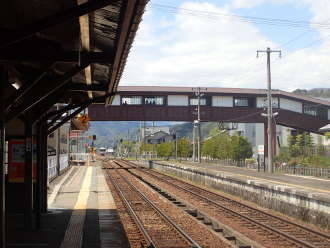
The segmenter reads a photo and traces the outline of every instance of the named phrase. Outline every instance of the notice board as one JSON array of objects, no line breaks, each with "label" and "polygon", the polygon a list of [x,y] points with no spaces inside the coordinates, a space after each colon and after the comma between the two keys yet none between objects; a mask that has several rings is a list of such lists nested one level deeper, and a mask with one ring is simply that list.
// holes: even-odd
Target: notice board
[{"label": "notice board", "polygon": [[[25,169],[25,140],[23,139],[12,139],[8,141],[8,180],[9,182],[18,183],[23,183],[24,181]],[[36,141],[34,138],[33,142],[33,146],[32,144],[33,150],[32,154],[33,158],[33,179],[35,182],[36,176]]]}]

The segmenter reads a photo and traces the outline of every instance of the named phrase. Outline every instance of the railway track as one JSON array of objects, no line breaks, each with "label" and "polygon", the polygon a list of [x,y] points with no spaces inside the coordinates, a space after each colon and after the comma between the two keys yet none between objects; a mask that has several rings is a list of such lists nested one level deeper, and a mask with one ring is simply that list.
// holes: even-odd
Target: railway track
[{"label": "railway track", "polygon": [[[118,170],[112,170],[111,172],[107,171],[107,177],[110,181],[118,193],[128,212],[131,217],[143,236],[144,241],[140,244],[148,244],[141,247],[156,248],[166,248],[170,247],[177,248],[201,248],[201,246],[195,241],[151,201],[148,198],[148,197],[135,186]],[[141,235],[136,233],[137,239],[141,239]]]},{"label": "railway track", "polygon": [[146,170],[139,170],[134,163],[126,161],[116,161],[117,164],[129,168],[136,168],[135,170],[128,170],[133,174],[147,181],[155,184],[172,194],[178,195],[182,199],[193,205],[205,214],[220,221],[222,223],[230,226],[251,239],[266,247],[303,247],[314,248],[319,247],[326,248],[330,248],[330,235],[312,229],[274,215],[268,213],[221,195],[214,193],[193,185],[163,174],[154,171]]}]

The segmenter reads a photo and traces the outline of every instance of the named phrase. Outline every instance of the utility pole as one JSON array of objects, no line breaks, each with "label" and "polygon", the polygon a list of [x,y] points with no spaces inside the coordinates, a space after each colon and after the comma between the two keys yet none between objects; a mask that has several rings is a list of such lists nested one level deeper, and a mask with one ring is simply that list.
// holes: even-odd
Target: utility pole
[{"label": "utility pole", "polygon": [[267,53],[267,100],[268,104],[267,111],[267,121],[268,149],[268,160],[267,158],[268,164],[268,171],[269,173],[273,173],[273,153],[272,140],[273,136],[272,129],[272,121],[273,115],[272,106],[271,85],[271,74],[270,57],[271,53],[278,53],[280,58],[281,56],[281,51],[279,50],[271,50],[268,46],[267,50],[258,50],[257,53],[257,57],[258,59],[259,53]]},{"label": "utility pole", "polygon": [[175,138],[175,157],[177,161],[178,158],[178,150],[177,137],[177,133],[174,134]]},{"label": "utility pole", "polygon": [[196,160],[195,158],[196,156],[196,147],[195,143],[196,139],[195,134],[195,122],[193,122],[193,162],[197,161]]},{"label": "utility pole", "polygon": [[192,88],[192,89],[195,93],[198,99],[197,116],[197,121],[194,122],[197,124],[198,131],[197,148],[198,163],[201,163],[201,119],[200,114],[201,114],[200,110],[201,102],[201,96],[202,96],[205,94],[200,91],[205,91],[208,89],[206,88],[196,87],[198,88]]}]

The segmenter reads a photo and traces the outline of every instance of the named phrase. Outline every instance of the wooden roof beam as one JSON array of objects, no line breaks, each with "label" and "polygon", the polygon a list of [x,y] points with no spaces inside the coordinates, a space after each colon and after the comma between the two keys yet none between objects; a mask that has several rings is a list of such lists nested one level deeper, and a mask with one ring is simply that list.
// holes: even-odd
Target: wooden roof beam
[{"label": "wooden roof beam", "polygon": [[72,83],[68,85],[68,90],[73,91],[106,91],[107,89],[107,87],[103,85],[99,84],[89,84],[89,85],[82,83]]},{"label": "wooden roof beam", "polygon": [[29,90],[22,104],[18,105],[17,107],[13,107],[10,112],[6,115],[6,122],[14,118],[15,118],[24,112],[28,110],[43,100],[47,99],[48,96],[52,95],[52,94],[60,89],[67,84],[72,77],[78,73],[86,68],[89,64],[83,64],[85,65],[77,66],[70,71],[66,73],[62,76],[58,78],[53,80],[53,81],[46,85],[44,84],[39,87],[37,87],[38,85]]},{"label": "wooden roof beam", "polygon": [[28,50],[21,51],[13,50],[0,50],[0,61],[26,61],[39,62],[43,61],[64,62],[74,62],[78,63],[80,59],[80,64],[89,63],[101,63],[112,64],[114,60],[114,51],[104,52],[89,52],[81,51],[83,52],[75,51],[65,51],[53,53],[54,52],[44,53],[39,53],[33,50],[32,51]]},{"label": "wooden roof beam", "polygon": [[[117,78],[119,73],[121,60],[122,60],[124,51],[125,51],[125,46],[128,39],[130,30],[134,17],[134,12],[136,9],[139,1],[136,0],[126,1],[125,11],[122,13],[121,20],[122,18],[121,28],[118,36],[116,53],[113,65],[111,69],[110,80],[108,87],[108,93],[113,92],[116,88],[117,87],[116,83],[118,78]],[[110,103],[110,99],[107,99],[106,103],[108,104]]]},{"label": "wooden roof beam", "polygon": [[116,1],[114,0],[92,0],[85,3],[69,9],[63,11],[42,19],[32,24],[27,25],[13,32],[12,35],[6,36],[2,36],[3,38],[0,42],[0,48],[2,48],[15,43],[21,41],[30,37],[36,33],[40,32],[50,27],[55,25],[69,20],[75,18],[85,15],[96,10],[104,7]]}]

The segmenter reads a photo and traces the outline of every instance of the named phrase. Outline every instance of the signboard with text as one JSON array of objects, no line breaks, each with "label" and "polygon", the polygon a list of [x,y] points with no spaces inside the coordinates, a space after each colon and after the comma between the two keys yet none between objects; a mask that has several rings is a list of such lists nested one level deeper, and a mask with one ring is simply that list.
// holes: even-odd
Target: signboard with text
[{"label": "signboard with text", "polygon": [[264,145],[258,145],[258,154],[260,155],[264,155]]},{"label": "signboard with text", "polygon": [[[8,141],[8,180],[9,182],[22,183],[24,182],[25,168],[25,140],[23,139],[13,139]],[[34,139],[33,144],[33,178],[35,181],[36,177],[36,143]]]}]

